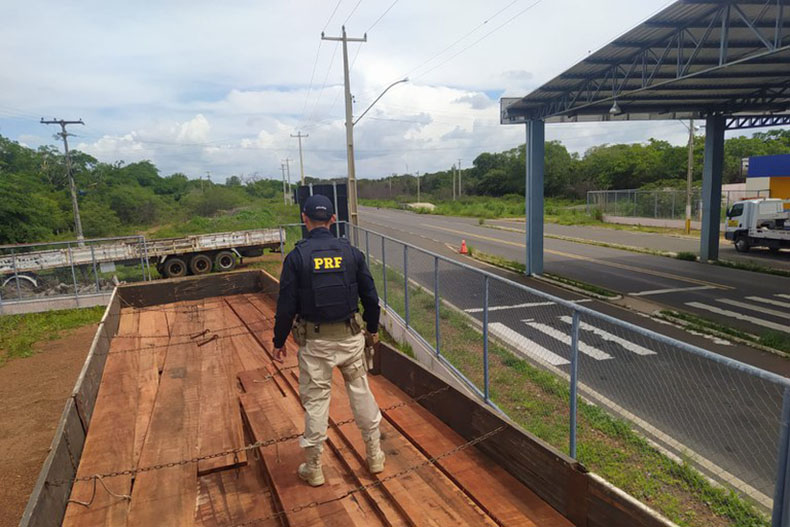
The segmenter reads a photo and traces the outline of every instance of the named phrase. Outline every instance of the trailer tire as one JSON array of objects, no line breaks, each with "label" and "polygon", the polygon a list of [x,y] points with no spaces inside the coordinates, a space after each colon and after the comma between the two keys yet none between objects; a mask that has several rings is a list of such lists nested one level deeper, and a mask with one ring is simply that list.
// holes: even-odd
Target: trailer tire
[{"label": "trailer tire", "polygon": [[218,272],[226,272],[231,271],[236,268],[237,262],[236,255],[229,251],[221,251],[214,257],[214,269]]},{"label": "trailer tire", "polygon": [[187,272],[187,265],[181,258],[175,257],[168,258],[162,266],[163,275],[167,278],[174,278],[186,276]]},{"label": "trailer tire", "polygon": [[189,263],[189,268],[192,274],[197,275],[201,275],[210,273],[212,269],[212,262],[211,258],[207,254],[199,253],[192,256]]},{"label": "trailer tire", "polygon": [[734,244],[737,252],[745,253],[749,251],[750,247],[750,244],[747,236],[743,235],[739,235],[735,240]]}]

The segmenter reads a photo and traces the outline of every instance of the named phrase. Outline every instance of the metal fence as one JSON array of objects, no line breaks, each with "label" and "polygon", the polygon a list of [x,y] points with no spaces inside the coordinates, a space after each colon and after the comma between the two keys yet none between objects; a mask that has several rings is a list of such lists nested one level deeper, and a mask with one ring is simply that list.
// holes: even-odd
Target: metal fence
[{"label": "metal fence", "polygon": [[[65,307],[81,307],[89,304],[88,300],[97,298],[97,303],[104,303],[100,299],[110,294],[117,283],[151,280],[151,273],[144,237],[139,236],[92,239],[81,242],[72,241],[0,246],[0,313],[23,312],[29,310],[20,308],[38,303],[48,310],[58,301]],[[76,301],[69,304],[69,298]]]},{"label": "metal fence", "polygon": [[667,463],[680,470],[685,463],[769,510],[775,492],[784,496],[784,475],[787,458],[787,424],[790,419],[790,380],[586,308],[583,300],[567,301],[367,229],[351,227],[350,240],[367,256],[384,307],[407,326],[409,332],[470,387],[484,402],[504,412],[531,432],[582,461],[594,464],[604,456],[627,456],[629,451],[645,447],[652,453],[639,461],[657,464],[643,467],[647,474]]},{"label": "metal fence", "polygon": [[[634,217],[685,220],[686,191],[669,189],[653,190],[627,189],[623,190],[612,190],[588,191],[586,209],[588,214],[595,210],[600,210],[603,215],[625,217]],[[745,198],[770,197],[770,190],[761,190],[757,191],[722,191],[722,215],[732,203]],[[692,189],[692,220],[701,220],[702,208],[701,189]]]}]

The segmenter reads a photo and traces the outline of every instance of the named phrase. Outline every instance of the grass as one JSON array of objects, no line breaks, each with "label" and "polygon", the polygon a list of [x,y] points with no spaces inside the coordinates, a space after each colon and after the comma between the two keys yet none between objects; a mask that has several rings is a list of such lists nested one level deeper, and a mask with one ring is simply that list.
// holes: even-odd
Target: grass
[{"label": "grass", "polygon": [[[744,527],[766,527],[770,524],[767,518],[733,492],[714,486],[689,464],[675,462],[653,447],[624,421],[610,415],[600,408],[579,400],[578,458],[586,466],[680,525],[686,527],[707,527],[713,525]],[[492,341],[489,347],[489,374],[492,400],[524,428],[561,451],[567,451],[569,390],[567,382],[514,356],[510,351]],[[470,323],[468,316],[445,304],[440,309],[441,353],[479,387],[483,385],[482,346],[481,332]],[[409,286],[410,325],[430,343],[435,339],[434,297],[419,286]],[[403,276],[387,268],[387,296],[389,307],[403,317],[405,305]],[[374,262],[370,267],[377,284],[382,287],[383,274],[381,264]]]},{"label": "grass", "polygon": [[787,353],[790,353],[790,333],[786,333],[772,330],[767,330],[755,335],[712,321],[694,314],[680,312],[669,310],[661,310],[658,315],[672,321],[679,321],[683,322],[686,328],[703,333],[718,336],[728,336],[751,342]]},{"label": "grass", "polygon": [[689,251],[680,251],[682,252],[678,252],[675,256],[676,259],[687,261],[697,261],[697,254]]},{"label": "grass", "polygon": [[211,217],[195,216],[184,222],[162,226],[150,230],[149,233],[152,238],[168,238],[207,233],[268,228],[274,228],[281,224],[296,223],[300,221],[298,207],[291,205],[287,205],[277,200],[262,200],[253,206],[245,207],[230,211],[224,211],[220,214]]},{"label": "grass", "polygon": [[544,272],[543,276],[552,280],[580,289],[602,296],[609,298],[614,298],[619,296],[617,293],[602,287],[596,285],[581,281],[559,275]]},{"label": "grass", "polygon": [[16,315],[5,315],[0,318],[0,366],[11,359],[31,356],[34,352],[34,345],[38,342],[46,340],[54,340],[63,336],[73,329],[98,322],[106,307],[98,306],[90,308],[62,310],[39,313]]},{"label": "grass", "polygon": [[769,274],[786,277],[790,277],[790,270],[779,269],[775,268],[767,267],[754,263],[734,261],[724,260],[717,260],[713,263],[720,266],[735,269],[749,271]]}]

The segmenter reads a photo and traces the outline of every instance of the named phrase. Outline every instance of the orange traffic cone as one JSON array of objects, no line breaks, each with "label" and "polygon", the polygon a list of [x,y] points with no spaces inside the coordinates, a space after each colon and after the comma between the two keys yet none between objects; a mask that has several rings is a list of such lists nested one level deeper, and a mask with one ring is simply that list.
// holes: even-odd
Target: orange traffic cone
[{"label": "orange traffic cone", "polygon": [[462,242],[461,247],[459,253],[465,255],[467,255],[469,251],[468,250],[465,239],[464,241],[463,239]]}]

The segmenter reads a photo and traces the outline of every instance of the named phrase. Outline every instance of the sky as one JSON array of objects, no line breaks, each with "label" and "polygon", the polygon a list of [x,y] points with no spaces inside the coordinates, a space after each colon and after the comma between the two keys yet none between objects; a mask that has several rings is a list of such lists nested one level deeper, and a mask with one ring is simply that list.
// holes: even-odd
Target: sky
[{"label": "sky", "polygon": [[[321,39],[321,34],[338,37],[344,24],[350,37],[367,36],[367,42],[347,45],[354,115],[358,117],[390,83],[408,77],[409,81],[392,87],[354,127],[357,178],[379,178],[394,173],[434,172],[459,163],[468,168],[479,153],[506,150],[524,142],[524,125],[499,125],[499,97],[523,96],[672,2],[665,0],[430,0],[350,0],[232,1],[176,0],[131,2],[76,0],[25,2],[0,0],[0,134],[28,146],[63,145],[53,135],[57,127],[39,124],[40,118],[84,119],[85,126],[70,126],[70,145],[105,162],[152,160],[164,175],[179,172],[223,183],[228,176],[278,178],[286,158],[294,181],[299,177],[299,143],[290,135],[302,132],[305,175],[321,178],[346,176],[342,44]],[[572,151],[581,153],[600,143],[641,142],[653,137],[685,145],[688,132],[679,121],[547,125],[546,138],[560,140]]]}]

